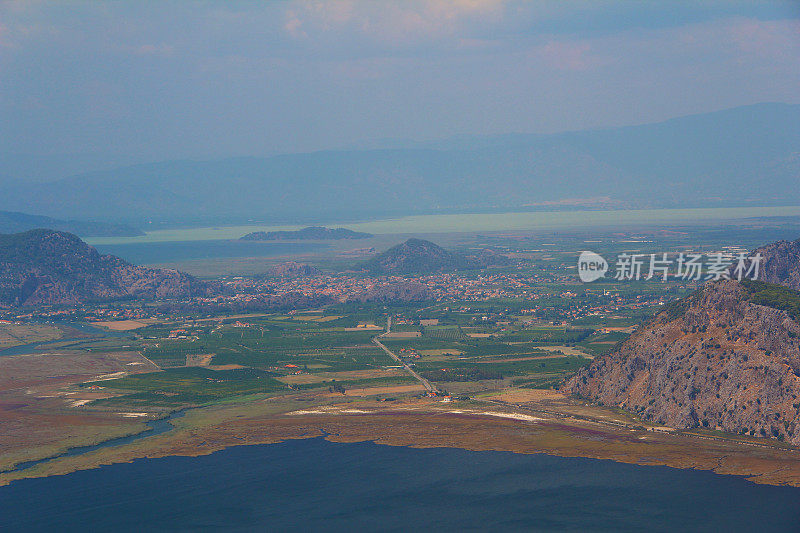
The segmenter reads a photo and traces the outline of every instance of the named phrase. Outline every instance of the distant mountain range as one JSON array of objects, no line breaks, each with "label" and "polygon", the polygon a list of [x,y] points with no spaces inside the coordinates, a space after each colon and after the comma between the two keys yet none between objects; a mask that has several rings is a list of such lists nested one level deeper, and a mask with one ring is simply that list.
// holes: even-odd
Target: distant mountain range
[{"label": "distant mountain range", "polygon": [[655,124],[550,135],[521,134],[464,138],[393,149],[330,151],[259,158],[240,158],[211,161],[170,161],[88,173],[46,183],[8,184],[0,198],[0,209],[16,209],[63,218],[91,218],[139,224],[146,222],[167,223],[324,220],[365,218],[435,212],[558,208],[579,206],[604,207],[666,207],[800,204],[800,105],[760,104],[717,112],[678,118]]},{"label": "distant mountain range", "polygon": [[774,282],[722,280],[708,283],[694,295],[666,306],[664,310],[608,354],[597,358],[564,385],[562,389],[610,406],[621,407],[654,424],[679,428],[719,428],[728,432],[776,438],[800,445],[800,294],[797,290],[799,240],[792,243],[784,241],[758,249],[764,257],[764,279]]},{"label": "distant mountain range", "polygon": [[362,239],[374,237],[374,235],[368,233],[358,232],[342,228],[333,229],[324,227],[307,227],[302,229],[293,231],[271,231],[267,232],[261,231],[249,233],[240,238],[242,240],[253,240],[257,241],[272,240],[329,240]]},{"label": "distant mountain range", "polygon": [[0,211],[0,233],[16,233],[39,228],[51,229],[73,233],[82,237],[111,236],[134,236],[145,235],[142,231],[127,225],[75,220],[60,220],[45,216],[8,211]]},{"label": "distant mountain range", "polygon": [[73,234],[50,230],[33,230],[22,233],[0,235],[0,307],[40,305],[76,304],[126,299],[167,299],[209,295],[214,291],[213,286],[175,270],[152,269],[133,265],[113,255],[102,255]]}]

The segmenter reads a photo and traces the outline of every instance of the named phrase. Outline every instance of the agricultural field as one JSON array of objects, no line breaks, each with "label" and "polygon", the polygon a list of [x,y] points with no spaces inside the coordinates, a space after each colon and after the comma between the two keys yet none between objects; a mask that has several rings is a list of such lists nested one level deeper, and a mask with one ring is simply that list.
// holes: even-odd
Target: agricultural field
[{"label": "agricultural field", "polygon": [[593,356],[593,352],[580,344],[600,337],[597,330],[590,328],[576,328],[565,326],[528,325],[523,319],[511,316],[488,324],[486,320],[479,326],[456,325],[465,320],[457,313],[440,313],[436,325],[418,326],[420,337],[383,337],[382,342],[411,365],[425,378],[450,391],[455,383],[480,382],[483,388],[503,388],[512,386],[549,388],[587,363]]},{"label": "agricultural field", "polygon": [[198,321],[179,325],[154,325],[138,330],[141,337],[139,348],[144,356],[161,368],[160,372],[85,383],[84,387],[114,391],[116,397],[95,401],[93,408],[122,408],[130,409],[191,407],[230,401],[242,401],[254,395],[316,391],[344,394],[349,390],[377,389],[401,385],[413,385],[418,382],[406,373],[396,369],[397,363],[371,341],[381,330],[370,329],[358,331],[359,318],[339,315],[297,315],[293,316],[270,316],[252,317],[246,322],[221,318],[217,323]]},{"label": "agricultural field", "polygon": [[[28,325],[30,336],[17,327],[14,342],[56,340],[47,349],[69,350],[88,361],[120,361],[63,381],[40,394],[62,399],[89,416],[158,417],[182,409],[259,401],[297,402],[317,405],[359,398],[384,401],[418,398],[431,393],[431,384],[440,395],[449,393],[460,398],[496,391],[524,391],[552,389],[596,356],[604,354],[631,333],[636,324],[655,310],[654,305],[618,309],[616,313],[572,319],[569,314],[592,305],[597,298],[597,289],[576,288],[567,296],[560,294],[564,286],[538,286],[533,299],[498,298],[476,301],[376,303],[349,302],[305,311],[189,317],[164,316],[134,323],[105,323],[107,335],[62,335],[64,329],[45,325]],[[617,287],[621,292],[636,290],[629,287]],[[652,296],[664,289],[655,287]],[[384,351],[376,338],[390,351]]]},{"label": "agricultural field", "polygon": [[130,408],[138,406],[146,408],[159,407],[179,408],[209,404],[234,397],[273,392],[284,389],[285,385],[274,378],[270,373],[248,368],[225,370],[211,370],[200,367],[185,367],[128,376],[116,379],[82,383],[82,387],[92,389],[113,389],[122,395],[95,401],[92,407],[97,408],[124,406]]},{"label": "agricultural field", "polygon": [[[223,326],[213,328],[205,327],[191,330],[185,338],[171,338],[167,336],[145,341],[144,355],[163,367],[185,366],[187,356],[199,354],[214,354],[210,361],[211,366],[222,366],[237,365],[287,374],[294,369],[324,369],[328,371],[340,371],[373,368],[391,364],[391,359],[371,342],[376,331],[346,331],[344,327],[321,327],[319,322],[281,321],[264,320],[245,327]],[[328,321],[325,326],[336,321]]]},{"label": "agricultural field", "polygon": [[[100,339],[84,347],[88,351],[114,348],[135,350],[162,370],[83,383],[81,390],[103,391],[104,395],[85,407],[100,410],[119,409],[130,411],[169,410],[270,396],[298,394],[375,396],[397,394],[425,394],[424,386],[372,340],[378,335],[387,348],[441,390],[468,390],[470,382],[481,390],[552,387],[629,334],[624,327],[571,326],[530,320],[504,301],[482,302],[480,308],[463,312],[459,306],[432,306],[422,309],[409,305],[390,308],[381,305],[349,304],[303,313],[225,317],[146,325],[135,330],[135,339]],[[389,316],[393,321],[391,334],[384,335]]]}]

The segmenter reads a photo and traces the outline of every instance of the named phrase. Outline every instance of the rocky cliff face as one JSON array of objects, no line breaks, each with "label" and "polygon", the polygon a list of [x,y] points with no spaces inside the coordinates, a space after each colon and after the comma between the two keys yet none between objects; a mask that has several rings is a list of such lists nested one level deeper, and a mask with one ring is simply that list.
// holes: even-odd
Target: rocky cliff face
[{"label": "rocky cliff face", "polygon": [[183,273],[173,270],[152,269],[133,265],[115,256],[102,255],[73,234],[50,230],[33,230],[24,233],[0,235],[0,305],[11,306],[69,304],[130,298],[159,299],[181,298],[207,295],[213,290],[211,286]]},{"label": "rocky cliff face", "polygon": [[763,257],[759,280],[783,285],[800,291],[800,239],[793,241],[781,241],[767,245],[758,249],[754,253],[760,253]]},{"label": "rocky cliff face", "polygon": [[[800,325],[785,311],[753,302],[750,288],[735,281],[723,280],[708,284],[696,295],[671,305],[642,327],[619,347],[582,370],[561,388],[566,391],[592,399],[607,405],[619,406],[657,424],[681,428],[700,427],[718,428],[730,432],[773,437],[800,445]],[[782,298],[800,298],[800,294],[778,288],[785,293]]]}]

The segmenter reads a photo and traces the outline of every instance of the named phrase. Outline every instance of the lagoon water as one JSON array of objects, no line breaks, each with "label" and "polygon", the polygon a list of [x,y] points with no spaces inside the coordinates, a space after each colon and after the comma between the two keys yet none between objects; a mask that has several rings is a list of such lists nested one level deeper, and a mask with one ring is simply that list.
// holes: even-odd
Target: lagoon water
[{"label": "lagoon water", "polygon": [[[675,226],[718,223],[755,219],[763,217],[800,217],[800,206],[768,206],[764,207],[734,207],[666,209],[572,210],[446,214],[417,215],[381,220],[358,222],[330,222],[325,225],[332,227],[345,227],[352,230],[378,234],[417,234],[459,232],[524,231],[553,230],[571,228],[621,227],[646,225]],[[259,224],[242,226],[200,227],[146,231],[146,235],[135,237],[94,237],[85,240],[94,246],[205,241],[236,239],[252,231],[295,230],[303,225],[273,225]]]},{"label": "lagoon water", "polygon": [[291,254],[300,254],[321,249],[327,246],[325,243],[240,241],[235,240],[190,240],[190,241],[126,243],[96,245],[96,249],[101,253],[115,255],[135,264],[147,264],[177,262],[198,259],[219,259],[239,257],[270,257]]},{"label": "lagoon water", "polygon": [[800,526],[800,489],[755,485],[739,477],[715,475],[709,472],[629,465],[599,460],[449,449],[415,449],[366,443],[340,444],[318,438],[267,445],[233,447],[204,457],[145,459],[62,476],[18,481],[0,489],[0,530],[9,531],[417,531],[422,530],[565,531],[797,531]]}]

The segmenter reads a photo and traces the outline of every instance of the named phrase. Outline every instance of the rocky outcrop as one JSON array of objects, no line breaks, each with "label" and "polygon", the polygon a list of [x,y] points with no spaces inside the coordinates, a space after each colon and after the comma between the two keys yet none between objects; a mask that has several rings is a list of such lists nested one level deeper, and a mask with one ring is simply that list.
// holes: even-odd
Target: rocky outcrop
[{"label": "rocky outcrop", "polygon": [[780,284],[800,291],[800,239],[793,241],[781,241],[764,246],[754,251],[753,253],[760,253],[763,258],[758,280],[770,283]]},{"label": "rocky outcrop", "polygon": [[309,277],[318,275],[322,273],[319,269],[309,265],[292,261],[275,265],[269,268],[267,272],[267,275],[275,277],[288,278]]},{"label": "rocky outcrop", "polygon": [[0,234],[0,306],[15,306],[76,304],[124,299],[151,299],[156,300],[210,295],[215,290],[213,286],[176,270],[154,269],[133,265],[115,256],[102,255],[73,234],[50,230],[34,230],[16,234]]},{"label": "rocky outcrop", "polygon": [[754,303],[753,292],[758,289],[763,304],[765,294],[779,294],[779,298],[771,298],[782,305],[794,298],[800,301],[800,294],[780,287],[759,285],[755,288],[729,279],[710,283],[693,296],[670,305],[609,354],[598,358],[563,385],[563,390],[609,405],[624,408],[653,423],[681,428],[702,427],[717,428],[730,432],[772,437],[800,444],[800,326],[786,311],[771,306]]},{"label": "rocky outcrop", "polygon": [[423,301],[430,299],[431,295],[427,287],[420,283],[415,281],[388,281],[377,283],[356,294],[351,295],[347,301],[374,302],[379,302],[402,301],[408,302]]}]

